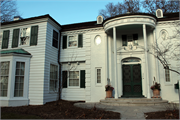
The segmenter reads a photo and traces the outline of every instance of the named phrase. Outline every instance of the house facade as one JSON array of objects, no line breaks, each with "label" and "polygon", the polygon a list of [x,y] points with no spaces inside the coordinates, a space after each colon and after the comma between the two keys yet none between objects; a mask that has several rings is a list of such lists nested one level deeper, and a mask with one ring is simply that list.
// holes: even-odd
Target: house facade
[{"label": "house facade", "polygon": [[[58,100],[58,94],[59,82],[61,82],[62,86],[61,98],[65,100],[73,100],[91,102],[98,102],[106,97],[105,85],[110,84],[114,87],[113,94],[114,98],[128,97],[141,97],[152,98],[152,91],[150,88],[153,84],[154,78],[156,82],[161,83],[161,98],[172,102],[179,102],[178,90],[174,88],[174,84],[179,80],[178,74],[164,69],[160,62],[152,55],[146,52],[155,43],[160,44],[171,36],[173,36],[177,28],[175,25],[179,20],[179,13],[167,14],[163,16],[159,17],[148,14],[140,13],[136,14],[125,14],[103,20],[102,16],[98,16],[96,21],[65,25],[61,25],[48,15],[19,20],[1,24],[1,60],[1,98],[0,96],[1,106],[8,106],[33,105],[44,104],[47,102]],[[170,60],[168,66],[180,72],[180,61]],[[180,34],[177,34],[171,38],[172,43],[178,42]]]}]

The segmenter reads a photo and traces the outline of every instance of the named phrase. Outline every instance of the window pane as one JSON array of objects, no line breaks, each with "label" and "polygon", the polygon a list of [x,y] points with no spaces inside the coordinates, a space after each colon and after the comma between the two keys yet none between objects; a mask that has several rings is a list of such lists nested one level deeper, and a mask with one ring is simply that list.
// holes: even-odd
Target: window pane
[{"label": "window pane", "polygon": [[54,81],[52,79],[50,82],[50,90],[53,91],[54,91]]},{"label": "window pane", "polygon": [[19,92],[19,96],[22,97],[23,95],[23,90],[20,90]]},{"label": "window pane", "polygon": [[17,62],[16,64],[16,68],[20,68],[20,62]]},{"label": "window pane", "polygon": [[18,91],[19,90],[15,90],[14,95],[15,97],[19,96]]}]

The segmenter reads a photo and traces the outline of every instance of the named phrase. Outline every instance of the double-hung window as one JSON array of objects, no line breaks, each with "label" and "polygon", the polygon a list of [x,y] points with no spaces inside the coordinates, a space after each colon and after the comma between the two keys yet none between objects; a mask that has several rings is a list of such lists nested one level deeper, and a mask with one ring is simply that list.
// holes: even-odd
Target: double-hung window
[{"label": "double-hung window", "polygon": [[57,33],[54,29],[53,31],[53,39],[52,43],[53,47],[58,48],[58,31]]},{"label": "double-hung window", "polygon": [[166,70],[165,68],[165,76],[166,82],[170,82],[170,76],[169,67],[168,65]]},{"label": "double-hung window", "polygon": [[29,45],[30,35],[30,27],[26,28],[21,28],[20,31],[20,45]]},{"label": "double-hung window", "polygon": [[0,96],[2,97],[6,97],[7,96],[8,86],[9,72],[9,61],[7,62],[1,62],[1,66],[0,67],[1,67],[0,76]]},{"label": "double-hung window", "polygon": [[68,36],[68,46],[70,47],[77,46],[77,35],[72,35]]},{"label": "double-hung window", "polygon": [[79,86],[79,71],[69,71],[69,86]]},{"label": "double-hung window", "polygon": [[58,66],[56,65],[51,64],[50,67],[50,91],[52,91],[57,92],[58,88]]},{"label": "double-hung window", "polygon": [[15,79],[15,84],[14,97],[23,97],[24,84],[24,80],[25,76],[24,77],[25,73],[25,62],[16,62],[16,66]]}]

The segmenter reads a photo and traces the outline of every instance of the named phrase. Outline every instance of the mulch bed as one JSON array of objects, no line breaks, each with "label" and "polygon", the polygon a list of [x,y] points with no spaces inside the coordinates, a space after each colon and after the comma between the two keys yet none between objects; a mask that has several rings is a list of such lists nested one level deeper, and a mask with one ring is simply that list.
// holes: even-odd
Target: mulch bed
[{"label": "mulch bed", "polygon": [[75,102],[74,102],[69,101],[61,100],[57,102],[51,102],[47,103],[44,105],[33,105],[17,107],[2,107],[1,109],[2,113],[13,113],[22,114],[33,115],[38,116],[43,119],[120,119],[120,113],[117,113],[109,111],[100,110],[95,107],[91,109],[86,109],[77,107],[72,104],[77,103]]},{"label": "mulch bed", "polygon": [[147,117],[145,118],[148,119],[179,119],[179,110],[165,110],[167,111],[163,111],[153,112],[145,113]]}]

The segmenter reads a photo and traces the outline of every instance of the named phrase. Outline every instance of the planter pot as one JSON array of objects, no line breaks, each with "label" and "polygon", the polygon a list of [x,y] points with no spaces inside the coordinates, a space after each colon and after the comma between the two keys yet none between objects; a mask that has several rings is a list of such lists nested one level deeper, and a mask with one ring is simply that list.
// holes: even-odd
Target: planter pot
[{"label": "planter pot", "polygon": [[151,98],[161,98],[160,95],[160,91],[158,89],[154,89],[153,92],[153,97]]},{"label": "planter pot", "polygon": [[108,91],[106,91],[106,98],[112,98],[112,91],[110,90]]}]

